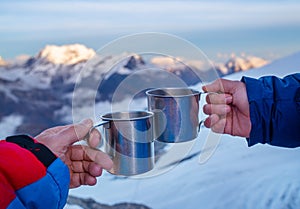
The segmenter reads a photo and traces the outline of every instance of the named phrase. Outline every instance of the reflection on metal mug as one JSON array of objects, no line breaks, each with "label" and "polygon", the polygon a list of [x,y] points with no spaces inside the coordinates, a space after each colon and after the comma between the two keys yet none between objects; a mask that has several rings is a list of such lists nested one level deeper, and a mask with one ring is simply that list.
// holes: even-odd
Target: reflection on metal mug
[{"label": "reflection on metal mug", "polygon": [[113,159],[113,168],[109,172],[116,175],[131,176],[144,173],[153,169],[154,165],[154,148],[153,125],[153,113],[146,111],[129,111],[127,112],[119,112],[109,113],[101,116],[102,122],[94,126],[90,131],[91,132],[95,127],[103,126],[104,134],[104,142],[105,152]]},{"label": "reflection on metal mug", "polygon": [[148,101],[148,110],[154,113],[154,138],[159,141],[167,143],[171,143],[184,142],[192,140],[196,138],[200,129],[201,121],[199,124],[199,108],[200,92],[189,88],[160,88],[148,90],[146,93]]}]

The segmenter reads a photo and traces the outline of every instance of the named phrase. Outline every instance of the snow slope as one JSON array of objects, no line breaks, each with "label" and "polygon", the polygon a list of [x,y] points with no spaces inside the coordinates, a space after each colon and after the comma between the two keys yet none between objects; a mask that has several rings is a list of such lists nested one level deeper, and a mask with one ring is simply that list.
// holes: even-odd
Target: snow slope
[{"label": "snow slope", "polygon": [[[249,148],[243,138],[226,135],[222,135],[220,143],[211,158],[203,164],[199,164],[199,155],[183,162],[174,167],[170,170],[157,176],[143,179],[121,178],[116,178],[110,174],[106,173],[99,179],[97,185],[93,187],[83,187],[71,190],[69,194],[82,197],[91,197],[102,203],[113,204],[120,202],[131,202],[142,203],[154,209],[164,209],[168,208],[177,209],[227,209],[268,208],[272,209],[291,208],[300,208],[300,180],[299,176],[300,170],[300,148],[288,149],[259,144]],[[260,77],[264,75],[276,75],[281,77],[287,74],[295,72],[300,72],[300,52],[288,57],[275,61],[264,67],[230,75],[228,79],[240,79],[244,75],[255,77]],[[210,151],[210,148],[204,147],[204,142],[210,132],[208,129],[204,128],[200,133],[193,146],[189,154],[195,154],[200,151],[200,155]],[[66,205],[65,209],[78,208],[78,207]]]}]

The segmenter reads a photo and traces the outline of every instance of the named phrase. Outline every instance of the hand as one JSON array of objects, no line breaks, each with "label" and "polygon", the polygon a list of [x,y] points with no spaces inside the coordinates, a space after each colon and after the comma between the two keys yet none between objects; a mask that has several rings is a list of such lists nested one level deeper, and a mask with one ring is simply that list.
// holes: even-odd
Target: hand
[{"label": "hand", "polygon": [[97,146],[100,142],[100,134],[97,130],[93,130],[90,136],[89,143],[91,147],[80,145],[72,145],[76,142],[82,140],[86,136],[90,129],[93,125],[93,122],[89,119],[87,119],[78,124],[72,125],[60,126],[48,129],[42,132],[42,133],[35,137],[37,141],[45,145],[67,165],[69,169],[71,178],[70,188],[74,188],[83,185],[95,185],[97,181],[96,177],[100,176],[102,173],[102,169],[110,170],[112,166],[112,162],[110,158],[104,153],[100,151],[93,148]]},{"label": "hand", "polygon": [[212,83],[203,87],[204,92],[216,92],[214,93],[209,93],[206,97],[207,104],[203,108],[204,113],[210,116],[205,120],[204,125],[212,130],[217,133],[224,133],[229,134],[234,136],[249,137],[251,125],[248,100],[247,95],[246,88],[244,83],[239,81],[233,81],[222,79],[218,79]]}]

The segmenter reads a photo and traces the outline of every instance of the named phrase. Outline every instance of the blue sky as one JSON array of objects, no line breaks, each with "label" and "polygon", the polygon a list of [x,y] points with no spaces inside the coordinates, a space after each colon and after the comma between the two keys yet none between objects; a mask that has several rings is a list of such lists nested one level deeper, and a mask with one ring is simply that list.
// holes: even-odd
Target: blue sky
[{"label": "blue sky", "polygon": [[0,47],[0,57],[10,58],[23,54],[34,55],[47,44],[58,44],[81,43],[93,48],[97,49],[116,38],[134,33],[149,32],[161,32],[170,33],[186,39],[199,47],[210,57],[214,59],[220,54],[225,56],[233,52],[238,54],[243,52],[272,59],[278,57],[287,55],[300,50],[300,2],[295,0],[281,0],[269,1],[265,0],[243,1],[236,0],[210,1],[206,0],[194,1],[125,1],[76,0],[30,1],[2,0],[0,4],[0,30],[1,34]]}]

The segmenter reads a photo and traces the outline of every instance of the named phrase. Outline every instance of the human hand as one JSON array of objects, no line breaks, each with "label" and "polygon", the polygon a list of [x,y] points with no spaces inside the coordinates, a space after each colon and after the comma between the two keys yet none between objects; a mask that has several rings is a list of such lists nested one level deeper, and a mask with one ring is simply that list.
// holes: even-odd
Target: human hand
[{"label": "human hand", "polygon": [[110,170],[112,166],[112,161],[109,156],[102,152],[98,150],[94,149],[100,142],[100,134],[95,128],[90,135],[89,143],[90,147],[82,145],[72,145],[76,142],[82,140],[86,136],[93,125],[92,120],[86,119],[80,123],[72,125],[60,126],[54,127],[46,130],[34,138],[39,142],[45,145],[67,165],[69,169],[71,178],[70,188],[74,188],[78,187],[82,185],[95,185],[97,181],[96,177],[100,176],[102,173],[102,169]]},{"label": "human hand", "polygon": [[205,92],[216,92],[214,93],[209,93],[206,97],[206,103],[203,108],[204,113],[210,116],[205,120],[204,124],[207,128],[211,128],[214,132],[219,133],[224,133],[229,134],[234,136],[249,137],[251,125],[248,100],[247,95],[246,88],[244,83],[239,81],[232,81],[223,79],[219,79],[208,85],[202,87]]}]

